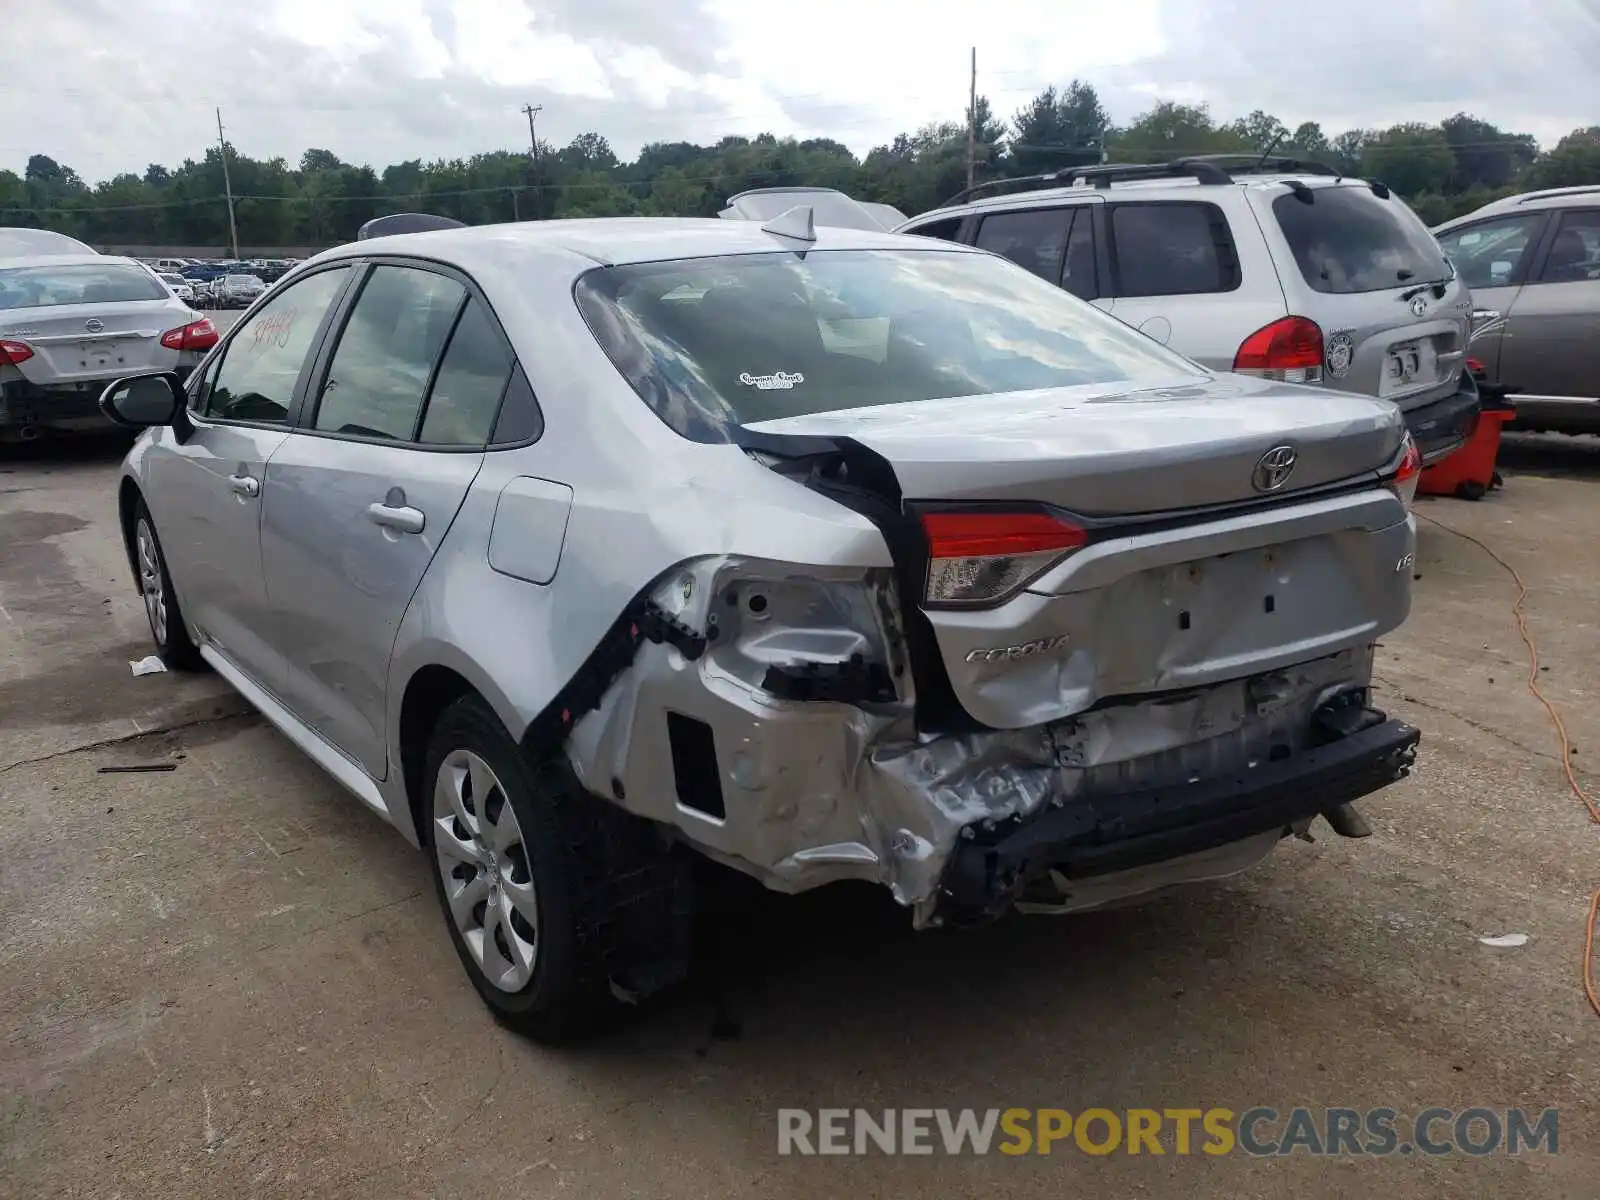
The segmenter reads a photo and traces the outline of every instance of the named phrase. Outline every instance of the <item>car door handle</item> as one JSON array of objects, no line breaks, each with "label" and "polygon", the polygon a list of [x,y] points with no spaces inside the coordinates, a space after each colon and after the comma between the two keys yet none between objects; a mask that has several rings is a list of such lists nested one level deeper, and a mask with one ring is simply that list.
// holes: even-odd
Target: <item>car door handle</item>
[{"label": "car door handle", "polygon": [[231,475],[229,480],[231,488],[236,494],[247,497],[254,497],[258,495],[260,490],[260,484],[257,479],[247,474]]},{"label": "car door handle", "polygon": [[1482,321],[1495,320],[1500,318],[1502,314],[1499,310],[1487,309],[1474,309],[1471,314],[1473,321]]},{"label": "car door handle", "polygon": [[393,505],[385,503],[373,503],[367,507],[367,515],[374,523],[382,527],[405,533],[418,534],[422,532],[425,526],[425,517],[422,511],[405,505]]}]

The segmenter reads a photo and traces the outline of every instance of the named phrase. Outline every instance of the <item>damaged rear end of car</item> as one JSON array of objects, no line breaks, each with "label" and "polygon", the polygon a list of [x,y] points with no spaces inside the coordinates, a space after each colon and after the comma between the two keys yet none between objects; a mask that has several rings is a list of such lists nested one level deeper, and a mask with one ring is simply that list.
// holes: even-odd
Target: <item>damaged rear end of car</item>
[{"label": "damaged rear end of car", "polygon": [[781,252],[598,269],[578,279],[577,301],[591,332],[642,400],[686,439],[738,446],[729,470],[765,473],[836,504],[842,532],[869,521],[884,543],[878,566],[791,550],[779,520],[768,557],[713,553],[686,558],[649,582],[547,716],[585,787],[778,890],[798,891],[849,878],[883,884],[924,925],[981,923],[1014,908],[1070,912],[1244,869],[1321,815],[1346,836],[1366,831],[1352,804],[1407,774],[1420,734],[1371,704],[1373,643],[1409,615],[1415,528],[1408,511],[1420,464],[1397,410],[1365,398],[1207,372],[1011,265],[967,250]]}]

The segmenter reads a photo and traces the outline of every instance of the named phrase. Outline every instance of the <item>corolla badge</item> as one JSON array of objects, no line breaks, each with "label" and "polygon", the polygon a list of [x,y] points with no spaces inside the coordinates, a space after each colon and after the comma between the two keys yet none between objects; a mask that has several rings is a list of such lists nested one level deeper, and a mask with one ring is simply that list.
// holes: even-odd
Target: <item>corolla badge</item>
[{"label": "corolla badge", "polygon": [[1252,473],[1252,483],[1256,490],[1264,493],[1278,490],[1285,485],[1293,472],[1297,461],[1297,453],[1291,445],[1281,445],[1271,449],[1261,456]]},{"label": "corolla badge", "polygon": [[1425,298],[1421,296],[1417,296],[1411,300],[1410,306],[1410,310],[1415,317],[1420,318],[1426,315],[1427,311],[1427,302]]},{"label": "corolla badge", "polygon": [[1036,656],[1059,648],[1069,642],[1069,634],[1059,634],[1039,638],[1013,645],[971,650],[964,659],[969,663],[1012,661]]},{"label": "corolla badge", "polygon": [[91,333],[100,333],[104,328],[103,322],[95,318],[90,318],[85,321],[84,326],[86,330]]}]

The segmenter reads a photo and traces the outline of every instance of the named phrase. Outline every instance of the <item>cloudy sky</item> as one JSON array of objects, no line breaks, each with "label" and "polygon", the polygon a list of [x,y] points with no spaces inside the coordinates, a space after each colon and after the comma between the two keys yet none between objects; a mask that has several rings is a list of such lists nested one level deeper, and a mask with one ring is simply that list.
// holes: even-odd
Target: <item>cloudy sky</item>
[{"label": "cloudy sky", "polygon": [[1096,84],[1114,117],[1125,121],[1159,98],[1208,103],[1219,118],[1263,108],[1291,124],[1316,119],[1328,130],[1441,118],[1462,109],[1550,142],[1576,126],[1600,123],[1600,0],[873,0],[40,0],[0,0],[0,166],[20,170],[30,153],[46,152],[92,180],[198,155],[216,136],[214,106],[221,104],[229,138],[244,154],[295,158],[310,145],[374,166],[527,145],[524,103],[541,104],[540,138],[562,145],[578,132],[598,129],[624,157],[653,140],[711,141],[728,133],[835,137],[860,152],[931,119],[959,119],[965,104],[969,47],[977,42],[980,88],[1006,116],[1046,84],[1081,77]]}]

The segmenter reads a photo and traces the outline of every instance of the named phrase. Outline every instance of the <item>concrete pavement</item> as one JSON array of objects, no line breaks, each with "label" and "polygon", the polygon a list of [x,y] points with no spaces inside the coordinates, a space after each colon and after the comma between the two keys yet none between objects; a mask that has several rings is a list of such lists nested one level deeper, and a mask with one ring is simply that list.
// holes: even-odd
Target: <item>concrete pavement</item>
[{"label": "concrete pavement", "polygon": [[[1417,773],[1367,805],[1375,837],[1290,844],[1246,876],[1136,908],[1069,919],[1021,918],[979,934],[912,934],[901,912],[870,891],[765,899],[709,928],[707,958],[686,988],[597,1045],[558,1054],[496,1028],[455,963],[421,857],[337,788],[212,676],[132,676],[127,663],[146,654],[144,620],[114,526],[115,442],[13,453],[0,461],[0,1078],[0,1196],[823,1196],[1096,1195],[1273,1197],[1594,1196],[1600,1021],[1586,1006],[1577,974],[1587,896],[1600,881],[1600,836],[1566,790],[1550,724],[1523,686],[1524,653],[1509,613],[1516,589],[1481,549],[1424,522],[1414,618],[1381,649],[1379,699],[1426,733]],[[1047,1157],[798,1159],[775,1154],[778,1107],[1291,1107],[1298,1104],[1418,1110],[1479,1105],[1561,1109],[1558,1155],[1324,1160],[1057,1152]],[[1600,753],[1595,681],[1600,583],[1593,532],[1600,445],[1555,441],[1514,452],[1507,489],[1480,504],[1424,501],[1419,511],[1484,539],[1524,574],[1549,697],[1563,712],[1581,765]],[[1527,932],[1522,948],[1489,949],[1480,934]],[[163,773],[100,773],[138,763],[172,765]]]}]

